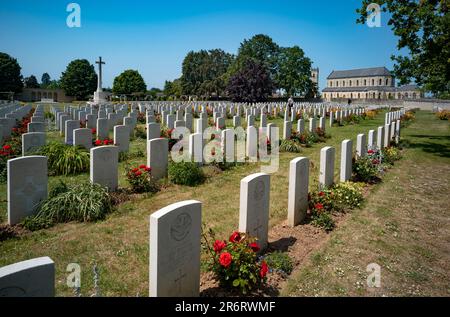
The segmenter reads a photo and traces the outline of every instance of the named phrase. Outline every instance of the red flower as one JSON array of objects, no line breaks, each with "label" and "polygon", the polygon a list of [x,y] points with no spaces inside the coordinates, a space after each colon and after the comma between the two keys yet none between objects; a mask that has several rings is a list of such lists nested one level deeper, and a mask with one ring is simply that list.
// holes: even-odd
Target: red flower
[{"label": "red flower", "polygon": [[267,263],[264,261],[262,261],[261,266],[260,273],[260,277],[263,278],[267,275],[268,269]]},{"label": "red flower", "polygon": [[147,172],[151,172],[151,167],[146,167],[145,170]]},{"label": "red flower", "polygon": [[325,196],[325,193],[323,192],[319,192],[319,196],[321,197]]},{"label": "red flower", "polygon": [[259,252],[260,250],[260,249],[259,245],[255,242],[252,243],[248,245],[250,246],[248,247],[253,248],[251,249],[255,252]]},{"label": "red flower", "polygon": [[226,243],[225,241],[216,240],[213,246],[214,247],[214,251],[217,253],[221,252],[224,247],[225,249]]},{"label": "red flower", "polygon": [[96,129],[94,128],[92,128],[91,131],[92,134],[96,134]]},{"label": "red flower", "polygon": [[225,252],[221,254],[219,258],[219,262],[223,267],[227,268],[231,265],[232,259],[231,253]]},{"label": "red flower", "polygon": [[104,145],[108,145],[109,144],[109,140],[104,140],[103,143]]},{"label": "red flower", "polygon": [[240,233],[236,231],[230,236],[229,241],[233,243],[239,242],[241,239]]},{"label": "red flower", "polygon": [[368,154],[373,154],[375,152],[372,150],[368,150]]},{"label": "red flower", "polygon": [[324,208],[323,204],[319,203],[318,202],[315,206],[315,209],[320,210],[322,210]]},{"label": "red flower", "polygon": [[138,171],[136,172],[135,173],[136,176],[141,176],[142,174],[142,172],[140,171]]},{"label": "red flower", "polygon": [[131,170],[133,171],[131,172],[135,173],[139,171],[139,169],[137,168],[135,168]]},{"label": "red flower", "polygon": [[95,143],[96,146],[98,146],[102,144],[102,141],[100,140],[96,140]]},{"label": "red flower", "polygon": [[4,145],[3,148],[5,150],[10,150],[11,148],[11,146],[9,145]]},{"label": "red flower", "polygon": [[141,169],[146,169],[147,167],[147,166],[143,164],[138,167]]}]

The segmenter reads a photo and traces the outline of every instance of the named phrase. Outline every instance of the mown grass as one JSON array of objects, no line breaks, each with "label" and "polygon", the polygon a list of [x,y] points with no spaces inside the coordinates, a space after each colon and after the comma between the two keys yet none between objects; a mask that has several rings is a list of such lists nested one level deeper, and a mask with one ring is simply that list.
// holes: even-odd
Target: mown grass
[{"label": "mown grass", "polygon": [[[92,267],[95,262],[99,270],[101,294],[105,296],[131,296],[148,294],[148,259],[149,215],[161,208],[182,200],[194,199],[202,202],[202,219],[206,226],[215,230],[218,237],[226,237],[238,227],[239,199],[240,180],[250,174],[261,171],[259,164],[248,164],[233,168],[207,180],[204,184],[194,187],[170,185],[155,195],[143,195],[122,204],[104,221],[93,223],[71,223],[58,225],[50,229],[34,232],[17,239],[0,242],[0,266],[40,256],[49,256],[56,262],[56,277],[57,295],[62,296],[72,295],[72,291],[66,286],[66,268],[69,263],[80,263],[82,270],[82,294],[87,295],[93,293],[93,278]],[[271,176],[270,225],[276,225],[287,217],[288,170],[290,159],[301,156],[307,156],[311,159],[310,178],[310,189],[318,185],[320,149],[325,146],[336,146],[335,176],[339,176],[340,146],[343,139],[352,139],[355,145],[357,133],[365,133],[384,123],[384,114],[380,113],[374,120],[366,120],[357,125],[327,128],[332,137],[324,143],[316,144],[310,148],[303,149],[303,153],[280,153],[280,170]],[[49,187],[63,179],[67,184],[75,184],[89,179],[88,173],[73,177],[49,177]],[[131,144],[131,152],[138,151],[145,153],[145,140],[136,139]],[[119,163],[119,186],[127,186],[124,171],[125,163]],[[6,202],[1,202],[0,219],[4,221],[6,217]],[[130,160],[132,164],[144,164],[146,160],[145,156]],[[6,185],[0,185],[0,197],[6,201]],[[52,131],[48,139],[60,139],[59,133]],[[271,120],[282,130],[282,119]]]},{"label": "mown grass", "polygon": [[[308,259],[289,281],[281,294],[287,296],[450,296],[450,254],[448,246],[450,241],[450,210],[447,197],[450,190],[450,126],[447,122],[438,120],[429,112],[417,112],[417,121],[401,132],[405,145],[404,158],[395,165],[386,175],[382,183],[375,186],[364,208],[353,212],[346,223],[331,234],[330,241]],[[372,262],[381,265],[381,288],[368,288],[366,281],[367,277],[366,266]]]}]

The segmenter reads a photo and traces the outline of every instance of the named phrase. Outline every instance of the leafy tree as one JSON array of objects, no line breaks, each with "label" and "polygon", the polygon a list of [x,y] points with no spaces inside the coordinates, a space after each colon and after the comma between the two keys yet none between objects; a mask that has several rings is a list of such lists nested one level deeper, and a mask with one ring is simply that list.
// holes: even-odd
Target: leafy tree
[{"label": "leafy tree", "polygon": [[275,78],[277,84],[277,88],[281,88],[285,90],[288,95],[306,95],[313,88],[313,84],[310,78],[311,76],[311,60],[305,56],[304,51],[297,46],[286,48],[281,48],[278,57],[278,71]]},{"label": "leafy tree", "polygon": [[113,92],[117,94],[126,94],[141,93],[146,92],[147,88],[144,80],[137,70],[126,70],[115,78],[113,84]]},{"label": "leafy tree", "polygon": [[41,87],[43,88],[47,88],[47,87],[50,83],[51,82],[51,78],[49,74],[48,73],[44,73],[41,78]]},{"label": "leafy tree", "polygon": [[153,99],[151,100],[156,100],[157,98],[157,94],[159,93],[161,93],[164,92],[160,89],[155,87],[153,87],[146,93]]},{"label": "leafy tree", "polygon": [[5,53],[0,52],[0,92],[20,92],[23,86],[21,72],[21,68],[17,61],[17,60]]},{"label": "leafy tree", "polygon": [[231,76],[238,72],[245,66],[248,59],[255,61],[261,64],[269,70],[272,79],[274,79],[276,75],[278,70],[277,61],[280,48],[268,35],[259,34],[254,36],[248,40],[246,39],[241,43],[236,60],[230,68],[228,76]]},{"label": "leafy tree", "polygon": [[388,24],[399,39],[397,46],[399,50],[404,48],[409,50],[408,56],[391,56],[392,60],[396,62],[394,73],[402,85],[414,81],[419,85],[423,85],[425,91],[431,92],[437,96],[450,94],[450,18],[449,10],[450,5],[448,0],[429,0],[425,1],[409,0],[398,1],[394,0],[363,0],[361,8],[356,11],[361,16],[357,19],[357,23],[365,23],[368,17],[367,6],[371,3],[378,3],[384,12],[390,12],[390,17]]},{"label": "leafy tree", "polygon": [[33,75],[30,76],[25,78],[24,80],[24,84],[26,88],[38,88],[40,87],[36,77]]},{"label": "leafy tree", "polygon": [[74,96],[77,100],[81,100],[86,99],[96,90],[97,84],[97,75],[95,72],[94,66],[90,64],[88,60],[84,59],[78,59],[69,63],[67,67],[65,72],[63,72],[60,80],[60,84],[61,88],[65,90],[66,94],[70,96]]},{"label": "leafy tree", "polygon": [[249,59],[244,62],[243,68],[230,78],[227,90],[230,97],[233,101],[240,102],[256,102],[265,101],[271,93],[273,88],[273,83],[271,79],[270,74],[266,67],[260,63],[250,59]]},{"label": "leafy tree", "polygon": [[182,90],[181,79],[177,79],[173,81],[165,81],[165,84],[163,92],[167,97],[171,97],[170,96],[179,98],[182,94]]},{"label": "leafy tree", "polygon": [[52,80],[45,88],[50,89],[59,89],[61,88],[60,81],[56,80]]},{"label": "leafy tree", "polygon": [[205,95],[209,96],[213,93],[219,94],[223,92],[226,86],[225,79],[223,76],[227,71],[233,60],[234,56],[219,49],[214,49],[209,51],[203,50],[196,52],[192,51],[188,53],[183,61],[181,82],[183,94],[190,95]]}]

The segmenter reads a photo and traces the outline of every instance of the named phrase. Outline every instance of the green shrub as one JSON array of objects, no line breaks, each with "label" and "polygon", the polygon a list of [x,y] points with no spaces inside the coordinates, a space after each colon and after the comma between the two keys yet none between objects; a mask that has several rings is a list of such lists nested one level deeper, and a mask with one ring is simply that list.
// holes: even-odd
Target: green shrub
[{"label": "green shrub", "polygon": [[68,191],[69,191],[69,186],[68,188],[67,184],[60,180],[58,184],[57,184],[52,188],[50,190],[48,196],[49,198],[53,198],[59,195]]},{"label": "green shrub", "polygon": [[343,182],[345,183],[340,183],[336,185],[332,188],[334,199],[336,204],[340,205],[343,207],[356,208],[360,207],[364,199],[363,194],[363,185],[359,183],[349,182]]},{"label": "green shrub", "polygon": [[148,192],[155,193],[159,190],[158,184],[152,176],[151,172],[151,168],[145,165],[141,165],[136,167],[127,166],[126,171],[126,176],[128,181],[131,186],[133,193],[144,193]]},{"label": "green shrub", "polygon": [[353,166],[353,174],[354,180],[368,183],[373,181],[377,179],[378,177],[379,171],[378,164],[374,164],[373,159],[367,156],[365,157],[359,158],[358,160],[354,161]]},{"label": "green shrub", "polygon": [[[68,222],[72,221],[87,222],[100,220],[105,218],[113,209],[110,196],[107,189],[97,184],[92,184],[88,182],[76,185],[70,188],[66,191],[49,198],[41,202],[37,207],[37,214],[24,220],[23,225],[30,230],[35,230],[48,227],[54,224]],[[59,190],[55,190],[55,192],[59,191],[64,186],[61,186]]]},{"label": "green shrub", "polygon": [[89,171],[89,162],[90,164],[89,153],[84,148],[67,145],[56,142],[52,142],[41,148],[34,154],[47,156],[48,160],[49,175],[73,175]]},{"label": "green shrub", "polygon": [[319,227],[323,229],[328,232],[328,231],[332,231],[334,229],[335,225],[334,221],[329,213],[325,212],[320,212],[322,213],[317,213],[312,215],[312,220],[311,222],[314,226]]},{"label": "green shrub", "polygon": [[205,181],[205,176],[202,169],[196,163],[192,162],[181,162],[177,163],[173,162],[169,165],[168,171],[169,179],[172,183],[180,185],[195,186],[200,184]]},{"label": "green shrub", "polygon": [[136,127],[134,133],[135,131],[135,136],[136,138],[145,139],[146,141],[147,137],[147,133],[145,129],[146,128],[141,127],[137,126],[139,127]]},{"label": "green shrub", "polygon": [[273,270],[277,271],[281,271],[281,272],[289,275],[292,272],[293,268],[293,263],[291,259],[287,253],[278,251],[268,254],[265,258],[265,260],[268,266]]},{"label": "green shrub", "polygon": [[391,147],[391,146],[382,150],[383,163],[391,165],[394,165],[394,161],[395,162],[401,159],[401,153],[399,149],[395,147]]},{"label": "green shrub", "polygon": [[280,152],[299,153],[302,151],[302,147],[301,146],[297,141],[293,140],[282,140],[280,145],[279,150]]}]

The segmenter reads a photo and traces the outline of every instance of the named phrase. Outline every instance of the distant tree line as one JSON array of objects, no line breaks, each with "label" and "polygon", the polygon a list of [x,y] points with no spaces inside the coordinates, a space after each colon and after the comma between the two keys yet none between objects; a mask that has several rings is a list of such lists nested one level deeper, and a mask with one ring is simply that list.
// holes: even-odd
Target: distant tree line
[{"label": "distant tree line", "polygon": [[300,47],[281,47],[268,36],[259,34],[241,43],[236,56],[220,49],[192,51],[187,54],[182,63],[182,77],[173,81],[166,81],[164,89],[164,95],[178,97],[183,95],[196,96],[206,99],[213,97],[228,97],[233,100],[250,102],[266,100],[273,92],[279,91],[288,95],[305,96],[316,95],[317,87],[311,80],[311,61]]}]

